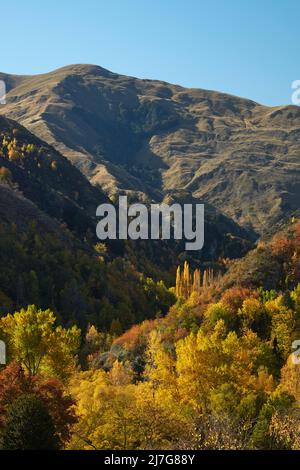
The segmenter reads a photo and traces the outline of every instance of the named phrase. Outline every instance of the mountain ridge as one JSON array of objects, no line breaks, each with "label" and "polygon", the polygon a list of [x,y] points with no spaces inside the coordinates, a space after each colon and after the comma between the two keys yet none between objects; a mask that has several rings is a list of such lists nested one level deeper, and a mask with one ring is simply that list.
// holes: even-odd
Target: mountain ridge
[{"label": "mountain ridge", "polygon": [[192,196],[215,206],[242,226],[251,228],[263,234],[266,228],[285,219],[300,206],[300,167],[299,163],[300,109],[295,106],[268,107],[247,99],[209,90],[190,89],[160,81],[134,78],[114,73],[95,65],[78,64],[63,67],[49,73],[31,76],[5,76],[8,83],[7,104],[1,107],[0,111],[19,122],[58,150],[88,177],[92,183],[103,188],[109,196],[125,191],[135,199],[161,201],[169,191],[180,189],[189,192]]}]

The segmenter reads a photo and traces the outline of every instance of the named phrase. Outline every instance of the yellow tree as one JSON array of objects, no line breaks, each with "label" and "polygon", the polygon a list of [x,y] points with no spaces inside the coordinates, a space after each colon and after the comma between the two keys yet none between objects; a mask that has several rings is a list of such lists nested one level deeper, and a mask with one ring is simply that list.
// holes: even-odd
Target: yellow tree
[{"label": "yellow tree", "polygon": [[147,362],[145,370],[145,377],[149,382],[153,390],[153,391],[159,388],[164,390],[164,393],[178,398],[177,389],[177,384],[176,363],[175,359],[170,352],[166,351],[162,341],[160,333],[153,329],[149,336],[148,345],[146,353]]},{"label": "yellow tree", "polygon": [[283,389],[295,397],[296,401],[300,404],[300,375],[299,364],[294,362],[294,356],[290,355],[285,365],[281,371],[281,385]]},{"label": "yellow tree", "polygon": [[181,275],[181,271],[180,266],[177,267],[176,276],[176,296],[179,297],[182,295],[182,290]]},{"label": "yellow tree", "polygon": [[71,391],[76,401],[76,412],[79,419],[73,430],[73,435],[69,448],[74,449],[124,450],[133,449],[167,449],[177,445],[181,438],[189,432],[189,420],[182,415],[180,404],[160,390],[153,391],[152,384],[148,382],[142,382],[135,384],[116,382],[111,373],[99,370],[78,373],[71,381]]},{"label": "yellow tree", "polygon": [[190,274],[189,265],[187,261],[184,262],[183,277],[183,289],[184,297],[187,298],[188,298],[191,292],[190,291],[190,287],[191,283]]},{"label": "yellow tree", "polygon": [[176,346],[178,381],[179,391],[183,401],[191,406],[196,410],[201,412],[209,407],[212,392],[225,384],[232,384],[240,400],[247,392],[255,390],[257,378],[252,372],[254,361],[258,353],[260,342],[255,333],[249,331],[240,339],[235,332],[227,332],[223,320],[219,320],[211,333],[206,334],[200,329],[197,334],[191,334],[186,338],[178,342]]},{"label": "yellow tree", "polygon": [[196,294],[200,293],[201,287],[201,274],[199,269],[197,269],[194,271],[193,278],[193,292],[198,293]]},{"label": "yellow tree", "polygon": [[49,310],[41,310],[32,305],[26,309],[22,309],[12,315],[10,314],[0,319],[0,331],[6,340],[9,357],[23,365],[30,376],[42,373],[64,379],[73,370],[75,363],[75,355],[80,343],[80,330],[75,326],[69,329],[65,329],[60,326],[55,327],[55,315]]}]

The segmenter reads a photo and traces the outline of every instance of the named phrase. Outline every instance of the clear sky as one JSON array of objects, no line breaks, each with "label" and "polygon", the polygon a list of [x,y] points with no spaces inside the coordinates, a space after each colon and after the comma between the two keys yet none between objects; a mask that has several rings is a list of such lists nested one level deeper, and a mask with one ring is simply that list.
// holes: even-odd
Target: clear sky
[{"label": "clear sky", "polygon": [[1,33],[2,45],[0,59],[0,72],[27,74],[43,73],[71,63],[93,63],[119,73],[145,78],[154,78],[186,86],[218,90],[249,98],[265,104],[276,105],[291,103],[291,83],[300,78],[300,0],[50,0],[14,0],[10,2],[0,1]]}]

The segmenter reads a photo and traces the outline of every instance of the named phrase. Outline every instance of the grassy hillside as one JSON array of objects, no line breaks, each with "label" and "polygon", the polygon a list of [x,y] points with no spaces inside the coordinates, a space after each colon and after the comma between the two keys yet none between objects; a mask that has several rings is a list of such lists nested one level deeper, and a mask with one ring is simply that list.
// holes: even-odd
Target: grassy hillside
[{"label": "grassy hillside", "polygon": [[1,112],[20,122],[71,160],[94,184],[98,184],[110,195],[120,190],[126,191],[138,198],[161,200],[167,191],[183,189],[213,205],[242,225],[251,227],[261,233],[269,227],[287,217],[299,207],[299,148],[300,112],[298,107],[292,106],[269,108],[248,100],[212,91],[185,88],[158,81],[144,80],[119,75],[93,65],[71,65],[44,75],[18,77],[2,74],[1,78],[8,82],[7,106],[1,106]]}]

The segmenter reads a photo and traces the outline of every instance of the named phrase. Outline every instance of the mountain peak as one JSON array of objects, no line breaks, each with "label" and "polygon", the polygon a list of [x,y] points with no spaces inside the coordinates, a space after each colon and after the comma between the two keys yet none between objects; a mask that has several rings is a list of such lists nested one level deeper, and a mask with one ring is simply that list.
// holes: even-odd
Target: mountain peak
[{"label": "mountain peak", "polygon": [[101,76],[111,76],[118,75],[98,65],[92,64],[71,64],[58,68],[48,73],[53,74],[57,74],[63,72],[65,72],[69,74],[93,74]]}]

